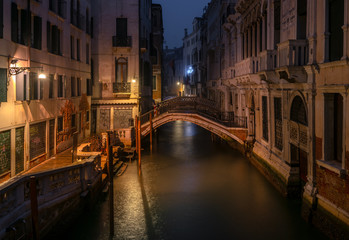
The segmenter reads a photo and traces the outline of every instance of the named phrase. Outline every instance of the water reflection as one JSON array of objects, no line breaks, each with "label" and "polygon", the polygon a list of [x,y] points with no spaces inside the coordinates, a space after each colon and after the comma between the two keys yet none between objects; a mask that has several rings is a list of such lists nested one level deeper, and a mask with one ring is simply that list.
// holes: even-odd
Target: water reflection
[{"label": "water reflection", "polygon": [[[142,175],[138,177],[136,161],[131,164],[124,175],[115,179],[115,239],[245,239],[326,239],[308,225],[301,219],[299,202],[292,202],[285,199],[276,191],[254,167],[237,152],[221,144],[212,144],[209,132],[192,124],[184,122],[176,122],[162,126],[154,136],[154,147],[152,156],[145,150],[142,160]],[[71,230],[69,236],[64,239],[108,239],[108,201],[102,201],[88,216],[79,221],[79,226],[85,226],[82,231],[77,227]],[[145,149],[149,148],[144,144]]]}]

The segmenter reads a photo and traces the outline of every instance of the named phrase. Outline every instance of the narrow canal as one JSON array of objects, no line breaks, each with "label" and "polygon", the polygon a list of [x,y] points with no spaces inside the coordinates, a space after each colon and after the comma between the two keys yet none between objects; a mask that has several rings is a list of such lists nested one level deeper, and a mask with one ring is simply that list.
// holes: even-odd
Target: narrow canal
[{"label": "narrow canal", "polygon": [[[115,195],[115,239],[245,239],[327,239],[303,220],[300,215],[300,202],[288,200],[282,197],[262,175],[238,152],[222,144],[212,143],[210,133],[203,129],[193,124],[185,122],[174,122],[161,127],[157,134],[157,139],[152,156],[147,151],[148,147],[143,145],[144,149],[142,160],[142,176],[137,176],[137,164],[133,161],[123,175],[114,179]],[[84,214],[70,229],[60,236],[56,234],[49,239],[109,239],[108,198],[104,198],[95,207]]]}]

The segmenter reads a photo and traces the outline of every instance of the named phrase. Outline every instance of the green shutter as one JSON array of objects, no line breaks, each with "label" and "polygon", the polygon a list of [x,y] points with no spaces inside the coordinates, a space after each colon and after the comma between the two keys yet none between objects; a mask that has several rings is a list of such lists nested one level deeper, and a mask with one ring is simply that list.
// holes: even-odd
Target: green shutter
[{"label": "green shutter", "polygon": [[0,0],[0,38],[3,38],[3,10],[4,12],[3,8],[4,10],[3,5],[3,0]]},{"label": "green shutter", "polygon": [[1,68],[0,69],[0,102],[7,102],[7,69]]}]

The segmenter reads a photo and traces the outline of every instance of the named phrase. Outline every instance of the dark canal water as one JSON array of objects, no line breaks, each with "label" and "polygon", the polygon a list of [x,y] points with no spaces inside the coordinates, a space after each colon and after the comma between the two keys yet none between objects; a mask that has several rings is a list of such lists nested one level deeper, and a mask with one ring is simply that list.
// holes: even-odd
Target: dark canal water
[{"label": "dark canal water", "polygon": [[[203,129],[187,122],[174,122],[161,127],[157,134],[157,143],[154,147],[153,156],[148,153],[146,144],[142,159],[142,176],[137,176],[137,164],[133,161],[123,175],[114,179],[115,195],[115,239],[255,239],[327,239],[315,229],[302,220],[300,214],[300,202],[288,200],[282,197],[248,161],[244,159],[240,153],[222,144],[212,143],[210,133]],[[95,207],[87,212],[67,231],[60,236],[56,234],[49,239],[109,239],[108,197],[100,201]]]}]

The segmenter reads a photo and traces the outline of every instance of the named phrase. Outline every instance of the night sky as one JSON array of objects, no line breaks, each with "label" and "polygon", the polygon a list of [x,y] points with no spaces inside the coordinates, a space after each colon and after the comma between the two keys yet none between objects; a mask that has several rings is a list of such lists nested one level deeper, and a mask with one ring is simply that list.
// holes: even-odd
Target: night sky
[{"label": "night sky", "polygon": [[210,0],[153,0],[153,3],[158,3],[162,5],[164,26],[164,33],[165,41],[164,46],[168,46],[170,48],[178,47],[182,46],[182,39],[184,36],[184,28],[188,28],[188,33],[192,33],[192,22],[194,17],[201,17],[203,12],[203,8],[207,5]]}]

